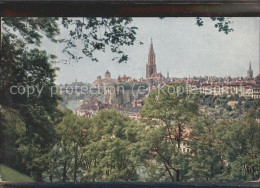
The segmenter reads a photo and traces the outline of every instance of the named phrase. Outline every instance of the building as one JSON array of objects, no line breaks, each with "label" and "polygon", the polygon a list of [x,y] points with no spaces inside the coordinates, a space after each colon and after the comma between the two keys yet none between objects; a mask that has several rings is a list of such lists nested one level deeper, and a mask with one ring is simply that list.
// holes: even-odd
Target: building
[{"label": "building", "polygon": [[241,82],[232,82],[230,83],[206,83],[192,84],[188,84],[188,88],[190,92],[198,92],[205,95],[210,95],[219,96],[224,94],[228,95],[228,96],[237,94],[238,95],[241,97],[250,98],[254,98],[254,95],[253,90],[255,87],[253,83]]},{"label": "building", "polygon": [[104,108],[104,105],[99,101],[95,98],[95,99],[90,100],[82,103],[77,109],[76,111],[76,115],[79,116],[91,117],[95,116],[98,112],[100,110]]},{"label": "building", "polygon": [[119,83],[124,82],[131,82],[136,81],[136,80],[128,76],[127,76],[124,74],[121,78],[120,74],[117,79],[118,84]]},{"label": "building", "polygon": [[249,65],[249,69],[247,72],[247,77],[245,78],[241,77],[235,78],[228,77],[224,78],[211,77],[207,77],[196,79],[196,78],[184,80],[183,82],[185,82],[190,92],[197,92],[201,93],[205,95],[210,95],[219,96],[225,94],[229,96],[237,94],[240,98],[241,97],[256,99],[260,99],[260,74],[254,78],[253,77],[253,71],[251,65],[251,61]]},{"label": "building", "polygon": [[256,83],[254,88],[253,89],[253,98],[256,99],[260,99],[260,73],[257,77],[256,75],[255,82]]},{"label": "building", "polygon": [[111,78],[111,73],[107,70],[105,73],[104,78],[103,80],[101,76],[97,76],[97,78],[93,83],[93,85],[97,87],[98,86],[102,86],[107,87],[112,84],[117,82],[116,81],[116,80]]},{"label": "building", "polygon": [[105,103],[103,103],[96,98],[94,98],[87,101],[85,101],[77,108],[76,113],[77,116],[82,116],[90,118],[96,115],[101,110],[107,110],[111,109],[118,110],[120,107],[117,105],[112,105]]},{"label": "building", "polygon": [[102,80],[101,76],[97,76],[97,79],[93,82],[94,86],[98,86],[102,85]]},{"label": "building", "polygon": [[247,72],[247,78],[250,80],[254,79],[253,78],[253,71],[251,67],[251,63],[250,61],[249,70]]},{"label": "building", "polygon": [[146,83],[148,83],[151,91],[154,86],[155,88],[160,85],[164,85],[167,80],[165,78],[161,73],[157,73],[156,60],[156,56],[154,51],[152,39],[151,41],[150,48],[148,56],[148,61],[146,65]]},{"label": "building", "polygon": [[111,79],[111,75],[109,71],[107,70],[105,73],[105,79]]},{"label": "building", "polygon": [[152,40],[151,39],[150,50],[148,56],[148,61],[146,67],[146,79],[150,79],[155,75],[157,75],[156,60],[154,51],[153,46]]}]

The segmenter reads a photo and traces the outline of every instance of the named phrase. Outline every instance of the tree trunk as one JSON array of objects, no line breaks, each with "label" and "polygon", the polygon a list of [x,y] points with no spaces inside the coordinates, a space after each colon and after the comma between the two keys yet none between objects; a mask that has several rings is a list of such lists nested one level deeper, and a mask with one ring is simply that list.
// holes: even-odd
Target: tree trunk
[{"label": "tree trunk", "polygon": [[178,170],[176,170],[176,181],[179,182],[180,180],[180,171]]},{"label": "tree trunk", "polygon": [[180,124],[178,127],[178,130],[177,143],[179,149],[180,147],[182,134],[181,130],[182,132]]},{"label": "tree trunk", "polygon": [[75,149],[75,153],[74,162],[75,160],[74,165],[74,183],[76,183],[77,179],[77,170],[78,166],[77,168],[78,164],[77,165],[78,160],[77,162],[78,156],[78,146],[76,145]]},{"label": "tree trunk", "polygon": [[[177,144],[179,149],[180,149],[181,139],[182,134],[181,130],[182,132],[181,127],[179,124],[178,129],[178,135]],[[178,170],[176,170],[176,181],[179,182],[180,180],[180,171]]]},{"label": "tree trunk", "polygon": [[173,183],[174,181],[174,177],[173,177],[171,172],[169,168],[167,166],[166,162],[163,162],[170,177]]},{"label": "tree trunk", "polygon": [[66,182],[67,178],[67,173],[66,175],[67,169],[67,158],[64,163],[63,171],[63,175],[62,182]]},{"label": "tree trunk", "polygon": [[37,171],[36,173],[36,177],[35,178],[36,182],[43,182],[42,173],[41,171]]},{"label": "tree trunk", "polygon": [[51,173],[49,177],[49,180],[52,184],[53,178],[53,174]]}]

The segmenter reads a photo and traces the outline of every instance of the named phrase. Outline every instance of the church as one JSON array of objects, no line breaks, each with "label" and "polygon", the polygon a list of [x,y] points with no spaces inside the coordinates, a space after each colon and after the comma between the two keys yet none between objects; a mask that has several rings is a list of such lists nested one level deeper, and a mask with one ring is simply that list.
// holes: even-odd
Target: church
[{"label": "church", "polygon": [[161,73],[157,73],[156,61],[156,57],[153,46],[153,42],[151,38],[150,50],[149,51],[148,57],[148,61],[146,65],[146,79],[148,82],[151,81],[155,81],[164,80],[164,78],[162,74]]},{"label": "church", "polygon": [[253,71],[251,65],[251,61],[249,65],[249,70],[247,72],[247,77],[249,80],[253,80],[254,76],[253,78]]}]

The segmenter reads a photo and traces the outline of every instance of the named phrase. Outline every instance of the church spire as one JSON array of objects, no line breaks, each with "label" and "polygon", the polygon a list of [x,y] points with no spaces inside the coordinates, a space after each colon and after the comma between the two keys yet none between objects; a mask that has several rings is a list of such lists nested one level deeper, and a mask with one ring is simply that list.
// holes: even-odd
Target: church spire
[{"label": "church spire", "polygon": [[249,69],[247,72],[247,78],[251,80],[253,79],[253,71],[251,66],[251,62],[250,60]]},{"label": "church spire", "polygon": [[153,76],[151,75],[155,75],[157,74],[156,65],[155,59],[155,55],[153,47],[153,42],[151,38],[150,50],[148,56],[148,61],[146,67],[146,78],[150,78]]},{"label": "church spire", "polygon": [[154,54],[153,43],[152,38],[151,38],[150,51],[149,55]]}]

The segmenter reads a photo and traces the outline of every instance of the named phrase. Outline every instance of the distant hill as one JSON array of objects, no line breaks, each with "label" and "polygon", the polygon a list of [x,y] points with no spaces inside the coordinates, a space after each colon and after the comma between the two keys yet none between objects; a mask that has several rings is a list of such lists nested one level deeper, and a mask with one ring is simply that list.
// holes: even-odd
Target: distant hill
[{"label": "distant hill", "polygon": [[17,171],[2,164],[0,164],[0,181],[15,182],[35,182],[32,178]]}]

